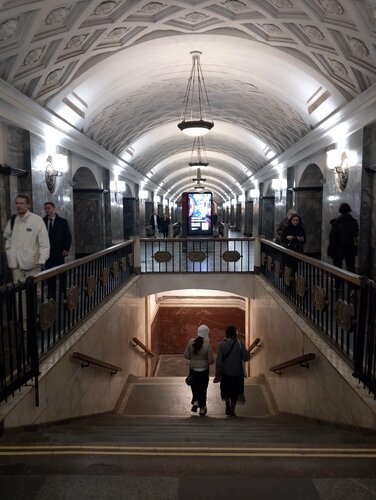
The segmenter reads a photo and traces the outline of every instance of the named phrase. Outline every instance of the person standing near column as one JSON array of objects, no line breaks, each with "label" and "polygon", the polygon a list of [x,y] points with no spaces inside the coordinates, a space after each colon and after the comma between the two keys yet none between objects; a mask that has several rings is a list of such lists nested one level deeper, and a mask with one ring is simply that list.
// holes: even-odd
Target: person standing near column
[{"label": "person standing near column", "polygon": [[155,237],[159,237],[161,222],[162,222],[162,218],[158,215],[157,211],[154,211],[150,218],[150,224],[153,230],[154,234]]},{"label": "person standing near column", "polygon": [[327,253],[333,260],[333,265],[342,269],[343,260],[345,260],[347,271],[355,273],[355,260],[357,253],[357,240],[359,232],[359,226],[357,221],[350,213],[352,210],[348,203],[342,203],[339,208],[340,215],[337,218],[330,220],[331,228],[329,235],[329,244]]},{"label": "person standing near column", "polygon": [[14,282],[23,281],[28,277],[38,274],[44,267],[50,252],[50,245],[47,230],[42,217],[30,211],[31,203],[31,199],[29,195],[24,193],[20,193],[15,197],[15,202],[17,214],[12,216],[5,227],[3,235],[5,240],[5,250],[9,267],[12,271]]},{"label": "person standing near column", "polygon": [[46,215],[43,219],[45,223],[48,233],[50,245],[50,255],[45,265],[45,269],[49,269],[53,267],[61,265],[65,263],[65,258],[68,256],[72,241],[72,236],[67,219],[60,216],[56,213],[56,205],[52,202],[46,202],[44,205]]}]

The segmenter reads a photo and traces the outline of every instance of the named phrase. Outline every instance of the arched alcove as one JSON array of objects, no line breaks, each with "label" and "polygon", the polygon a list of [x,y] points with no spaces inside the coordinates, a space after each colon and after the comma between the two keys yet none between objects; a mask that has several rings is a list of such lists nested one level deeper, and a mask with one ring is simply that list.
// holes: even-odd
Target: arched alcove
[{"label": "arched alcove", "polygon": [[323,175],[321,170],[317,164],[311,163],[305,168],[299,182],[299,184],[295,189],[295,206],[303,222],[306,234],[306,243],[304,248],[304,252],[309,255],[317,258],[321,258],[322,224]]}]

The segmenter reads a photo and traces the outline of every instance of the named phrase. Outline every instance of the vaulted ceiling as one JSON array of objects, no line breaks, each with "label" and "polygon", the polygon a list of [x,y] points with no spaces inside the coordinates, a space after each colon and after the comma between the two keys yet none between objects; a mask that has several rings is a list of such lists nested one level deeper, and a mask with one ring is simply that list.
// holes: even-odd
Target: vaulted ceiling
[{"label": "vaulted ceiling", "polygon": [[196,172],[187,166],[191,157],[192,141],[181,133],[177,126],[192,62],[190,51],[199,50],[215,126],[205,138],[209,166],[202,173],[206,184],[221,200],[242,192],[241,186],[269,162],[270,156],[280,154],[315,127],[332,113],[376,82],[376,0],[160,0],[0,0],[0,75],[6,82],[65,120],[109,151],[127,161],[131,167],[174,197],[192,186]]}]

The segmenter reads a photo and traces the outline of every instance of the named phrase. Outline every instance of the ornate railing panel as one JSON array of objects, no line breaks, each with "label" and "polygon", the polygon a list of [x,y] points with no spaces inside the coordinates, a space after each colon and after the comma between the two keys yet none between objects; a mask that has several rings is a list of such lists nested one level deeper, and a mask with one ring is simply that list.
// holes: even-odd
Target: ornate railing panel
[{"label": "ornate railing panel", "polygon": [[275,287],[293,304],[297,311],[312,323],[320,334],[329,341],[341,355],[354,369],[354,373],[368,388],[371,392],[376,393],[376,369],[375,330],[376,296],[375,285],[372,281],[296,252],[288,250],[276,244],[266,240],[261,240],[261,272],[271,284]]},{"label": "ornate railing panel", "polygon": [[17,285],[9,285],[0,289],[1,305],[0,328],[0,401],[6,398],[33,377],[37,378],[39,361],[47,356],[55,346],[65,338],[122,285],[128,281],[134,273],[134,241],[129,241],[41,273],[25,282]]},{"label": "ornate railing panel", "polygon": [[254,238],[202,238],[172,239],[157,239],[149,238],[140,240],[141,249],[140,253],[142,273],[235,273],[245,273],[254,271]]}]

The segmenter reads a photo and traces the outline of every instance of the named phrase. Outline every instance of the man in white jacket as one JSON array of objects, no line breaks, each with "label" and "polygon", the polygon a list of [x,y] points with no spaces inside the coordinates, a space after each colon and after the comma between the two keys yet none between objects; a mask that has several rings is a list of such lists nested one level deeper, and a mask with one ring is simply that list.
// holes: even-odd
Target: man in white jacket
[{"label": "man in white jacket", "polygon": [[17,215],[12,217],[8,222],[3,233],[5,241],[5,250],[8,262],[8,266],[12,270],[14,282],[23,281],[29,276],[37,275],[44,267],[46,261],[49,257],[50,249],[49,239],[47,229],[42,217],[30,212],[31,200],[30,195],[21,193],[16,196],[15,201]]}]

